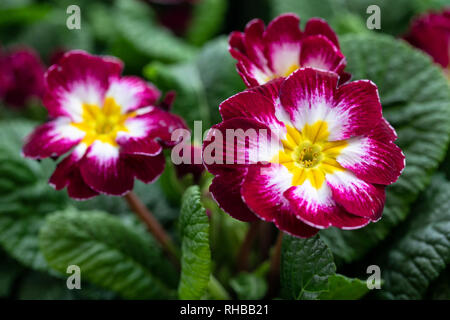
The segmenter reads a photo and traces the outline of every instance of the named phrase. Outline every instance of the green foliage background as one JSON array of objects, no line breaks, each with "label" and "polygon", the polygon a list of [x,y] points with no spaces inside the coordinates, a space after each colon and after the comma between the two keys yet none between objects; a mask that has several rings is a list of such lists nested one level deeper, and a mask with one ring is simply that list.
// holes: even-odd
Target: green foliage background
[{"label": "green foliage background", "polygon": [[[178,36],[160,24],[160,12],[168,8],[135,0],[71,1],[3,0],[0,4],[0,39],[2,46],[28,45],[36,50],[47,65],[54,50],[84,49],[92,53],[119,56],[126,65],[125,73],[143,76],[164,91],[175,90],[178,95],[172,111],[184,117],[191,128],[194,120],[201,120],[205,130],[221,120],[217,109],[220,102],[246,88],[235,70],[235,62],[227,52],[227,33],[242,29],[251,18],[259,17],[267,22],[282,12],[293,12],[301,16],[302,26],[311,17],[324,17],[337,32],[353,79],[370,79],[378,85],[384,114],[399,134],[398,144],[406,154],[406,169],[398,182],[388,188],[386,205],[382,220],[361,230],[345,231],[334,228],[322,231],[316,237],[304,240],[284,235],[280,271],[281,285],[276,297],[286,299],[450,299],[450,157],[447,152],[450,135],[450,93],[448,80],[428,56],[403,42],[400,37],[407,29],[412,17],[427,10],[450,6],[450,0],[243,0],[204,0],[189,10],[191,17],[183,33]],[[0,298],[27,299],[260,299],[267,295],[268,257],[252,253],[251,271],[237,272],[235,268],[237,251],[249,227],[221,212],[207,194],[208,176],[204,176],[199,186],[191,186],[193,179],[178,180],[170,164],[158,182],[151,185],[136,182],[135,191],[169,231],[180,248],[181,272],[177,271],[167,260],[156,242],[129,210],[123,199],[100,196],[85,202],[76,202],[67,197],[65,191],[56,192],[46,183],[56,164],[51,160],[37,162],[21,158],[20,151],[24,137],[40,122],[46,120],[46,112],[39,102],[33,101],[23,110],[0,104]],[[82,268],[82,290],[66,290],[66,267],[75,263]],[[82,30],[69,30],[65,27],[67,5],[79,4],[82,14]],[[365,280],[368,265],[380,265],[383,283],[381,290],[368,291]],[[381,30],[368,31],[366,8],[374,3],[381,8]]]}]

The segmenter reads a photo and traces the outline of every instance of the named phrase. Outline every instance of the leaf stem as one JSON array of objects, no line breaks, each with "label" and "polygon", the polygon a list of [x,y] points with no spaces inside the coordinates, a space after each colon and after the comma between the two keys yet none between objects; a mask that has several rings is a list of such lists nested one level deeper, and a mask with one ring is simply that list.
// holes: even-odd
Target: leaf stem
[{"label": "leaf stem", "polygon": [[283,235],[284,233],[281,231],[279,231],[275,245],[273,251],[271,259],[269,274],[269,287],[267,297],[274,297],[277,292],[279,285],[280,261],[281,263],[281,254]]},{"label": "leaf stem", "polygon": [[153,236],[161,245],[163,249],[166,253],[168,257],[171,261],[179,270],[180,264],[178,256],[177,251],[173,243],[171,238],[158,221],[146,206],[142,202],[136,194],[132,191],[128,192],[124,197],[132,211],[135,213],[146,226],[149,231]]},{"label": "leaf stem", "polygon": [[251,222],[248,230],[240,249],[239,254],[238,252],[237,265],[238,271],[247,271],[249,267],[249,255],[250,255],[253,243],[256,238],[258,234],[259,227],[260,220],[256,220],[258,221]]}]

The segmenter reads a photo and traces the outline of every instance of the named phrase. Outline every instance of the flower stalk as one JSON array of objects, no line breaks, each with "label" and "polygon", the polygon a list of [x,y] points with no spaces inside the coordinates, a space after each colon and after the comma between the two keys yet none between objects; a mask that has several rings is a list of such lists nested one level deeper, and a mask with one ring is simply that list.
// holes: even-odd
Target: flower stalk
[{"label": "flower stalk", "polygon": [[179,269],[180,265],[176,248],[175,247],[171,238],[164,229],[154,216],[142,202],[136,194],[132,190],[124,196],[124,197],[132,211],[136,213],[136,214],[145,225],[150,232],[154,237],[161,245],[168,257],[175,266]]}]

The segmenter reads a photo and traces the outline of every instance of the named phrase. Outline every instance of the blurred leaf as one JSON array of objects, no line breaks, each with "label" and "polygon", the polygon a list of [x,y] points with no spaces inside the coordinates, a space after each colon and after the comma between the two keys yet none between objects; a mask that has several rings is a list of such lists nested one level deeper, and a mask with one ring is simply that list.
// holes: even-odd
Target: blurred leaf
[{"label": "blurred leaf", "polygon": [[441,300],[450,300],[450,266],[448,266],[446,270],[443,272],[441,274],[433,283],[428,289],[427,292],[427,296],[426,294],[425,299]]},{"label": "blurred leaf", "polygon": [[246,89],[243,82],[237,72],[235,66],[235,62],[229,54],[227,40],[223,36],[207,43],[195,59],[191,62],[169,66],[165,66],[161,64],[150,64],[144,69],[144,73],[147,78],[165,91],[174,89],[178,95],[173,108],[174,112],[182,116],[186,119],[188,125],[193,129],[193,120],[202,120],[202,132],[213,124],[220,122],[219,108],[219,104],[229,97]]},{"label": "blurred leaf", "polygon": [[126,41],[147,57],[169,62],[173,62],[190,59],[196,50],[181,39],[176,37],[168,30],[157,24],[155,21],[154,15],[150,7],[141,1],[133,0],[116,0],[114,12],[114,21],[118,31]]},{"label": "blurred leaf", "polygon": [[266,280],[262,277],[253,273],[242,272],[244,273],[241,273],[230,281],[230,285],[236,293],[239,300],[258,300],[264,298],[267,291],[267,285]]},{"label": "blurred leaf", "polygon": [[173,297],[173,292],[160,279],[159,275],[165,272],[169,266],[164,259],[160,250],[155,246],[151,246],[142,235],[123,223],[117,218],[102,212],[81,212],[71,209],[50,215],[40,233],[40,247],[50,266],[61,273],[65,273],[68,265],[78,265],[81,270],[81,277],[99,286],[113,291],[128,299],[165,299]]},{"label": "blurred leaf", "polygon": [[10,255],[23,264],[36,270],[47,270],[47,265],[38,247],[38,232],[43,223],[46,213],[64,208],[67,204],[67,198],[64,193],[56,192],[48,185],[47,181],[54,168],[54,163],[50,160],[38,162],[20,157],[23,138],[32,130],[34,123],[15,120],[14,121],[0,121],[0,234],[0,244]]},{"label": "blurred leaf", "polygon": [[10,258],[2,251],[0,251],[0,298],[6,298],[10,296],[13,285],[19,275],[24,269],[16,262]]},{"label": "blurred leaf", "polygon": [[386,203],[382,219],[359,230],[345,231],[334,228],[321,231],[321,237],[329,246],[335,255],[349,262],[360,259],[372,248],[387,236],[392,228],[396,226],[408,216],[410,206],[421,192],[427,187],[431,175],[443,158],[449,141],[450,127],[450,93],[446,79],[439,68],[433,64],[429,57],[402,42],[387,36],[372,35],[370,36],[347,36],[342,39],[342,47],[348,62],[347,70],[353,74],[354,79],[369,79],[377,84],[385,116],[394,127],[399,137],[396,143],[403,151],[406,157],[406,168],[397,182],[386,189]]},{"label": "blurred leaf", "polygon": [[334,274],[336,269],[331,251],[323,241],[317,236],[307,239],[298,238],[285,234],[283,238],[281,258],[281,269],[280,273],[281,277],[282,296],[286,299],[308,300],[318,298],[322,292],[329,290],[328,278]]},{"label": "blurred leaf", "polygon": [[42,19],[51,11],[51,7],[47,4],[30,4],[32,5],[21,6],[17,6],[6,8],[0,8],[0,26],[4,27],[6,25],[15,24],[20,25],[32,23],[38,21]]},{"label": "blurred leaf", "polygon": [[182,241],[181,276],[178,292],[180,299],[188,300],[201,299],[206,292],[210,280],[211,270],[211,253],[209,243],[209,220],[205,210],[200,200],[200,191],[198,186],[192,186],[188,188],[183,196],[181,209],[180,226]]},{"label": "blurred leaf", "polygon": [[210,113],[205,91],[198,69],[194,63],[184,63],[172,65],[165,65],[161,63],[155,62],[144,67],[144,74],[147,78],[158,86],[162,91],[166,92],[172,90],[176,90],[176,98],[171,111],[183,117],[190,128],[193,129],[194,121],[199,120],[203,121],[204,129],[209,128],[210,124]]},{"label": "blurred leaf", "polygon": [[414,13],[414,5],[413,1],[407,0],[398,0],[394,1],[390,0],[323,0],[319,1],[301,0],[285,0],[281,1],[275,0],[271,0],[272,12],[273,17],[286,12],[292,12],[298,14],[304,23],[312,17],[320,17],[325,19],[330,23],[333,28],[336,27],[334,18],[340,20],[339,16],[351,13],[360,17],[365,22],[370,15],[365,12],[370,5],[376,5],[380,7],[381,17],[381,31],[392,34],[399,34],[405,31],[408,25],[409,20]]},{"label": "blurred leaf", "polygon": [[245,86],[242,80],[238,74],[235,66],[236,62],[228,52],[228,43],[226,37],[221,37],[207,43],[203,48],[196,60],[197,67],[203,84],[207,100],[210,110],[211,122],[214,124],[220,122],[219,105],[226,99],[235,94],[245,90]]},{"label": "blurred leaf", "polygon": [[343,275],[337,274],[332,275],[328,278],[329,286],[329,290],[320,294],[318,299],[323,300],[355,300],[359,299],[365,295],[369,290],[367,286],[366,282],[356,278],[349,278]]},{"label": "blurred leaf", "polygon": [[186,38],[195,45],[200,45],[208,40],[220,30],[224,21],[227,7],[227,0],[203,0],[194,4],[193,15],[186,34]]},{"label": "blurred leaf", "polygon": [[389,247],[383,249],[386,253],[380,266],[384,284],[378,293],[380,297],[390,299],[419,299],[423,297],[428,287],[450,264],[450,183],[441,175],[436,175],[433,179],[431,184],[421,197],[416,208],[414,208],[410,219],[395,235],[396,241],[392,241]]}]

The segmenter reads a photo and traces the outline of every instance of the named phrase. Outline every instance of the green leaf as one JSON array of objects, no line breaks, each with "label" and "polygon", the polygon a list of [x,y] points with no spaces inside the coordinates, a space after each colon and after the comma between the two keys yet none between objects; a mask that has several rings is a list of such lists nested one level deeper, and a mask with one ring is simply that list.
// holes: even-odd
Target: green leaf
[{"label": "green leaf", "polygon": [[369,290],[367,286],[366,282],[356,278],[349,278],[343,275],[337,274],[332,275],[328,278],[329,286],[329,290],[320,294],[319,299],[322,300],[355,300],[359,299],[365,295]]},{"label": "green leaf", "polygon": [[342,48],[348,62],[347,70],[353,74],[354,79],[369,79],[377,84],[385,116],[394,127],[399,137],[396,143],[403,151],[406,157],[406,168],[397,182],[387,188],[385,209],[381,220],[359,230],[345,231],[333,228],[321,232],[322,239],[327,242],[334,255],[348,262],[360,259],[372,248],[385,238],[393,228],[406,219],[410,206],[417,197],[427,186],[433,173],[443,158],[449,141],[450,129],[450,92],[446,79],[441,71],[428,56],[389,36],[373,35],[369,36],[347,36],[342,39]]},{"label": "green leaf", "polygon": [[39,238],[41,250],[50,266],[61,273],[65,273],[69,265],[78,265],[81,270],[81,277],[96,285],[115,292],[128,299],[162,299],[173,298],[173,292],[166,284],[161,281],[162,275],[170,266],[165,261],[159,248],[150,244],[142,235],[116,217],[100,212],[81,212],[74,209],[69,209],[65,211],[56,213],[48,217],[46,223],[41,230]]},{"label": "green leaf", "polygon": [[21,157],[20,153],[24,137],[33,129],[34,122],[16,121],[0,121],[0,238],[0,244],[7,253],[21,263],[31,268],[43,271],[49,269],[38,247],[38,232],[44,221],[45,215],[49,212],[65,208],[67,204],[67,198],[65,194],[54,190],[48,185],[48,179],[54,168],[54,164],[50,159],[39,162]]},{"label": "green leaf", "polygon": [[12,259],[7,256],[3,251],[0,251],[0,298],[7,298],[10,296],[12,289],[14,283],[20,274],[23,270],[23,267],[16,262]]},{"label": "green leaf", "polygon": [[175,90],[178,95],[173,108],[174,112],[179,114],[185,118],[192,130],[194,120],[202,120],[203,128],[202,132],[208,128],[212,124],[220,122],[219,104],[229,97],[241,91],[245,90],[245,86],[242,80],[236,71],[235,62],[228,52],[228,46],[226,37],[221,37],[207,43],[198,55],[195,60],[185,63],[169,66],[165,66],[161,64],[150,64],[143,70],[146,77],[164,90]]},{"label": "green leaf", "polygon": [[262,277],[253,273],[242,272],[244,273],[241,273],[230,281],[230,285],[236,293],[239,300],[258,300],[264,298],[268,288],[267,285],[266,280]]},{"label": "green leaf", "polygon": [[336,267],[333,261],[332,253],[325,243],[317,236],[307,239],[296,238],[289,235],[284,235],[282,244],[281,263],[281,278],[282,296],[286,299],[317,299],[321,293],[329,289],[328,281],[329,277],[335,273]]},{"label": "green leaf", "polygon": [[181,277],[178,292],[180,299],[201,299],[206,292],[210,280],[211,270],[211,253],[209,243],[209,224],[208,217],[205,210],[200,201],[200,191],[198,186],[192,186],[186,190],[182,200],[180,222],[180,226],[182,242]]},{"label": "green leaf", "polygon": [[413,211],[410,218],[395,235],[395,239],[388,248],[383,248],[387,253],[383,258],[380,266],[384,283],[379,291],[379,297],[390,299],[419,299],[424,296],[428,287],[450,264],[450,183],[441,175],[437,175],[419,200],[417,206]]},{"label": "green leaf", "polygon": [[387,0],[323,0],[319,1],[301,0],[285,0],[281,1],[275,0],[270,0],[271,4],[273,17],[286,12],[293,12],[299,15],[303,23],[313,17],[320,17],[328,20],[332,27],[336,28],[336,21],[341,20],[341,16],[344,16],[349,13],[360,17],[364,22],[372,13],[368,14],[366,11],[370,5],[376,5],[380,7],[381,15],[381,32],[393,34],[400,34],[406,30],[410,19],[415,12],[415,8],[414,1],[406,0],[399,0],[395,1]]},{"label": "green leaf", "polygon": [[211,38],[215,34],[217,33],[222,26],[224,20],[227,7],[227,0],[203,0],[194,5],[192,16],[187,32],[185,36],[190,42],[196,45],[200,45]]},{"label": "green leaf", "polygon": [[158,25],[149,5],[136,0],[116,0],[113,13],[115,17],[115,22],[117,30],[122,37],[137,50],[148,57],[163,61],[172,62],[186,60],[193,56],[195,48],[187,44],[181,39],[176,37],[168,30]]}]

